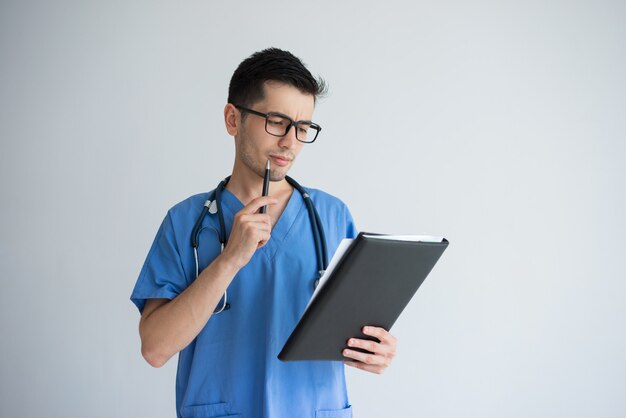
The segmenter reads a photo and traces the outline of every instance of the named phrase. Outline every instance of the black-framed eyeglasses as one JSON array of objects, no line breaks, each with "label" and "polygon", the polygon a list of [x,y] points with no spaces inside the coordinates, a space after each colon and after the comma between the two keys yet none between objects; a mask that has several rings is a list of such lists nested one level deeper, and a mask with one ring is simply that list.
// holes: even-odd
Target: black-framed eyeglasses
[{"label": "black-framed eyeglasses", "polygon": [[301,142],[306,143],[314,143],[322,128],[317,124],[310,121],[295,121],[288,116],[281,113],[275,112],[263,113],[237,105],[233,105],[238,109],[245,112],[265,118],[265,128],[266,132],[273,136],[282,137],[288,133],[292,126],[296,128],[296,139]]}]

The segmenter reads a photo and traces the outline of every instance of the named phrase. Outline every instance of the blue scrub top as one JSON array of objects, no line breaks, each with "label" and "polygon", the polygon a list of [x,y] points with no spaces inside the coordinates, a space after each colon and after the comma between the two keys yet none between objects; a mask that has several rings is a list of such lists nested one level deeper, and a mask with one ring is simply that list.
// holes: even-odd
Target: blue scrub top
[{"label": "blue scrub top", "polygon": [[[317,278],[317,265],[312,228],[303,198],[294,190],[266,245],[256,251],[248,264],[238,272],[228,288],[229,309],[212,316],[201,332],[179,355],[176,385],[176,405],[178,418],[241,417],[279,417],[342,418],[352,416],[352,409],[348,400],[343,362],[332,361],[281,362],[276,357],[298,321],[314,291],[314,283]],[[213,192],[191,196],[169,210],[158,231],[131,296],[141,313],[148,298],[174,298],[195,280],[195,262],[190,240],[191,231],[204,203]],[[335,197],[318,190],[306,188],[317,210],[325,231],[330,259],[343,238],[354,238],[357,234],[351,214],[345,204]],[[218,215],[206,214],[200,231],[198,252],[200,272],[220,254]],[[243,204],[227,188],[221,195],[227,236],[230,231],[235,214],[243,208]]]}]

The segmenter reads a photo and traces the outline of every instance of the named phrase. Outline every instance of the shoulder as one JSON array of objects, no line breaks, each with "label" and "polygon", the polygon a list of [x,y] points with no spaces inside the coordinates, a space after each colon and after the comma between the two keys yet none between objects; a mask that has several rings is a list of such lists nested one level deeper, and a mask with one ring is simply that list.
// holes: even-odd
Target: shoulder
[{"label": "shoulder", "polygon": [[331,194],[321,190],[309,187],[303,186],[303,188],[309,195],[316,206],[320,205],[321,206],[338,209],[347,209],[347,205],[339,198]]},{"label": "shoulder", "polygon": [[177,212],[184,211],[198,206],[198,203],[202,207],[204,203],[214,191],[200,193],[192,195],[181,201],[172,206],[169,210],[171,212]]},{"label": "shoulder", "polygon": [[347,205],[339,198],[331,194],[318,189],[307,187],[302,187],[310,196],[314,206],[319,214],[326,230],[326,237],[337,245],[344,238],[354,238],[357,234],[357,232],[352,215]]},{"label": "shoulder", "polygon": [[317,211],[333,218],[344,218],[348,223],[352,223],[352,215],[346,203],[341,199],[329,193],[322,190],[309,187],[302,187],[309,195]]},{"label": "shoulder", "polygon": [[200,215],[205,203],[210,196],[212,196],[213,190],[208,192],[200,193],[190,196],[174,205],[168,210],[167,215],[173,223],[188,222],[190,218],[194,220]]}]

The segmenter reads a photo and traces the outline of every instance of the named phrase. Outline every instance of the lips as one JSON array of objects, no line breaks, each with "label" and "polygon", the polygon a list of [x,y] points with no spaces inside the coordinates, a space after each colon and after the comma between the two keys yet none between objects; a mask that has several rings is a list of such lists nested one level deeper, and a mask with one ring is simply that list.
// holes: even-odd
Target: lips
[{"label": "lips", "polygon": [[278,166],[283,167],[289,165],[292,160],[293,159],[286,156],[278,156],[270,155],[270,158],[273,162],[275,164]]}]

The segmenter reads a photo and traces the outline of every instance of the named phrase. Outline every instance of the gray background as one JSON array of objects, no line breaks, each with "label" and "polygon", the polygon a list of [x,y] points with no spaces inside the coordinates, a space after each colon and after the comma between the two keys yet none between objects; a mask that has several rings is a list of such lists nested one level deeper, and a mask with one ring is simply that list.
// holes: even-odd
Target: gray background
[{"label": "gray background", "polygon": [[446,236],[452,244],[391,331],[400,340],[398,358],[382,377],[348,368],[349,393],[356,417],[622,417],[626,415],[625,248],[626,3],[622,1],[321,2],[266,2],[2,1],[0,8],[0,191],[2,197],[0,263],[0,417],[174,417],[175,357],[163,369],[153,369],[139,356],[138,313],[128,298],[158,226],[169,207],[192,194],[211,189],[232,169],[233,145],[221,121],[228,81],[238,63],[252,52],[272,45],[291,50],[331,84],[330,95],[319,104],[314,118],[325,128],[317,144],[305,148],[292,174],[303,184],[327,190],[347,202],[361,230],[395,233],[426,233]]}]

